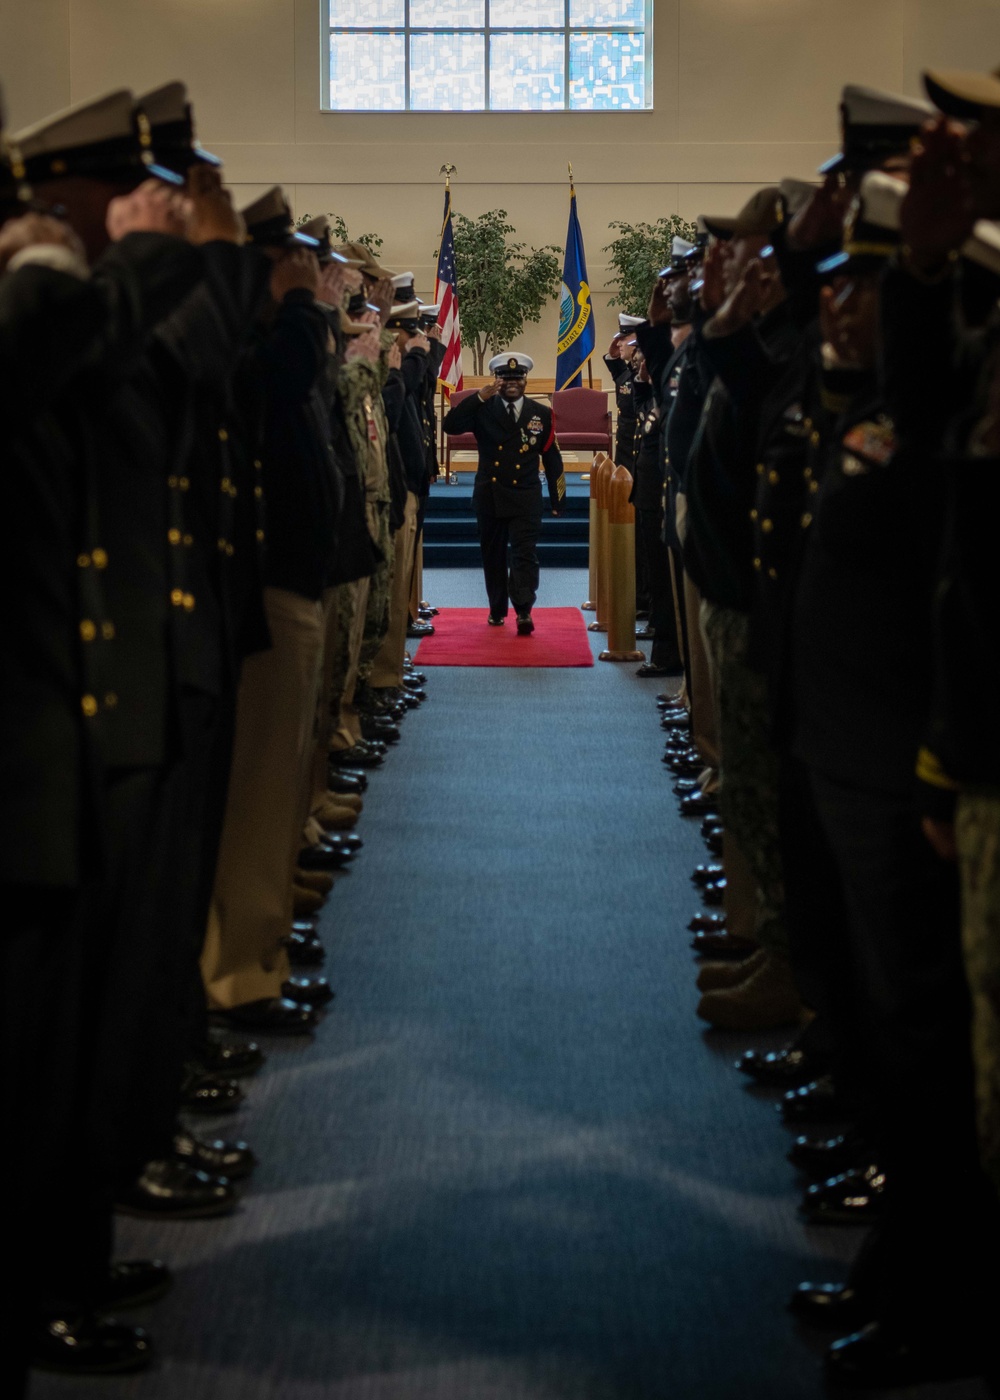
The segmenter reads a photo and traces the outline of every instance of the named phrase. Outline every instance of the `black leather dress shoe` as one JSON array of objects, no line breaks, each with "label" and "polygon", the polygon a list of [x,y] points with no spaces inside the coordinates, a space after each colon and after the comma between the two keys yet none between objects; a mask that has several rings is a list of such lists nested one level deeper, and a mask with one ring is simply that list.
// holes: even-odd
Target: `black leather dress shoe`
[{"label": "black leather dress shoe", "polygon": [[787,1154],[787,1158],[797,1169],[813,1179],[824,1181],[851,1168],[854,1164],[872,1157],[871,1149],[860,1133],[853,1132],[820,1139],[803,1135],[796,1138]]},{"label": "black leather dress shoe", "polygon": [[325,832],[321,838],[321,844],[333,849],[356,853],[364,847],[364,839],[352,832]]},{"label": "black leather dress shoe", "polygon": [[333,769],[352,768],[366,769],[381,766],[384,760],[383,755],[365,748],[356,745],[350,748],[342,750],[330,750],[328,767]]},{"label": "black leather dress shoe", "polygon": [[661,710],[670,709],[683,710],[686,714],[687,708],[678,693],[663,691],[656,696],[656,701],[657,705]]},{"label": "black leather dress shoe", "polygon": [[727,883],[725,877],[702,885],[701,892],[704,903],[709,906],[718,906],[723,904]]},{"label": "black leather dress shoe", "polygon": [[720,815],[716,812],[707,814],[703,819],[700,825],[701,835],[706,838],[712,834],[723,832],[723,823]]},{"label": "black leather dress shoe", "polygon": [[400,741],[401,731],[396,724],[378,717],[369,717],[362,715],[360,723],[363,737],[369,742],[382,742],[388,744],[394,744]]},{"label": "black leather dress shoe", "polygon": [[685,738],[690,743],[691,726],[689,718],[685,712],[666,711],[661,715],[660,726],[662,730],[674,736]]},{"label": "black leather dress shoe", "polygon": [[178,1158],[170,1158],[148,1163],[139,1178],[127,1188],[117,1193],[114,1207],[118,1213],[142,1218],[174,1220],[209,1218],[229,1213],[238,1204],[238,1191],[227,1178],[210,1175],[194,1168]]},{"label": "black leather dress shoe", "polygon": [[708,934],[715,935],[724,934],[727,945],[733,941],[730,935],[726,931],[726,913],[705,910],[696,914],[688,921],[688,929],[695,933],[699,940],[696,948],[694,940],[691,945],[700,952],[712,944],[712,940],[707,940],[701,935]]},{"label": "black leather dress shoe", "polygon": [[695,885],[702,886],[717,882],[724,878],[724,867],[718,863],[705,863],[696,866],[691,877],[692,881]]},{"label": "black leather dress shoe", "polygon": [[673,730],[664,742],[664,752],[679,757],[699,757],[697,750],[693,747],[689,734]]},{"label": "black leather dress shoe", "polygon": [[784,1122],[791,1124],[803,1124],[841,1119],[850,1116],[850,1106],[837,1089],[832,1076],[826,1075],[784,1094],[778,1108]]},{"label": "black leather dress shoe", "polygon": [[[637,677],[642,679],[662,677],[673,673],[671,668],[658,665],[651,662],[644,662],[637,667],[635,673]],[[643,633],[637,633],[637,638],[642,639],[644,635]]]},{"label": "black leather dress shoe", "polygon": [[808,1082],[823,1072],[823,1067],[807,1052],[792,1046],[776,1051],[769,1052],[753,1049],[745,1052],[736,1065],[739,1070],[761,1084],[769,1087],[792,1088]]},{"label": "black leather dress shoe", "polygon": [[435,616],[439,614],[440,609],[430,604],[425,600],[419,600],[419,608]]},{"label": "black leather dress shoe", "polygon": [[674,776],[680,778],[696,778],[701,776],[704,771],[704,764],[695,753],[675,753],[667,752],[662,756],[662,760]]},{"label": "black leather dress shoe", "polygon": [[680,808],[681,815],[685,817],[695,817],[717,812],[717,801],[714,795],[700,792],[682,800]]},{"label": "black leather dress shoe", "polygon": [[636,629],[635,636],[637,640],[655,640],[656,634],[655,629],[651,626],[647,622],[645,626]]},{"label": "black leather dress shoe", "polygon": [[242,1141],[229,1141],[218,1139],[207,1141],[198,1138],[187,1129],[179,1128],[173,1137],[173,1156],[188,1167],[216,1178],[221,1177],[231,1181],[241,1180],[250,1176],[257,1165],[257,1159],[248,1145]]},{"label": "black leather dress shoe", "polygon": [[349,864],[353,858],[353,852],[346,849],[332,847],[323,841],[315,845],[305,847],[300,850],[296,859],[296,865],[300,870],[327,871],[338,870]]},{"label": "black leather dress shoe", "polygon": [[517,635],[522,636],[527,636],[532,634],[535,629],[535,625],[530,613],[523,613],[517,615]]},{"label": "black leather dress shoe", "polygon": [[51,1319],[39,1325],[33,1332],[30,1343],[30,1366],[35,1369],[77,1376],[91,1376],[121,1374],[140,1371],[148,1367],[153,1357],[152,1341],[145,1329],[104,1321],[89,1315],[84,1317]]},{"label": "black leather dress shoe", "polygon": [[493,614],[489,614],[487,620],[488,625],[494,627],[500,627],[505,625],[506,617],[494,616]]},{"label": "black leather dress shoe", "polygon": [[411,668],[405,670],[403,684],[406,689],[421,688],[425,686],[427,681],[427,677],[425,673],[418,672]]},{"label": "black leather dress shoe", "polygon": [[403,705],[404,711],[407,710],[419,709],[422,704],[426,701],[427,697],[426,693],[422,688],[418,688],[411,690],[406,690],[403,695]]},{"label": "black leather dress shoe", "polygon": [[109,1267],[107,1277],[100,1289],[95,1306],[98,1312],[109,1312],[147,1305],[157,1301],[166,1295],[173,1285],[173,1277],[165,1264],[158,1260],[131,1260],[114,1262]]},{"label": "black leather dress shoe", "polygon": [[434,635],[435,629],[431,623],[411,620],[407,626],[406,637],[413,639],[420,639]]},{"label": "black leather dress shoe", "polygon": [[967,1378],[981,1374],[986,1360],[985,1355],[966,1337],[956,1336],[953,1328],[926,1333],[917,1340],[904,1339],[877,1320],[832,1344],[823,1360],[827,1379],[836,1385],[868,1389],[892,1389]]},{"label": "black leather dress shoe", "polygon": [[704,837],[706,846],[710,854],[721,857],[723,854],[723,839],[721,830]]},{"label": "black leather dress shoe", "polygon": [[254,1075],[266,1062],[266,1057],[258,1044],[253,1041],[230,1043],[209,1039],[199,1049],[197,1061],[206,1074],[232,1079]]},{"label": "black leather dress shoe", "polygon": [[878,1165],[874,1164],[838,1175],[825,1182],[812,1184],[805,1191],[799,1210],[801,1217],[811,1224],[850,1225],[870,1225],[883,1214],[886,1177]]},{"label": "black leather dress shoe", "polygon": [[843,1284],[827,1283],[818,1284],[806,1282],[799,1285],[792,1294],[788,1306],[790,1313],[800,1322],[808,1326],[849,1331],[862,1327],[871,1320],[870,1310],[861,1303],[855,1290]]},{"label": "black leather dress shoe", "polygon": [[362,773],[351,774],[343,768],[333,767],[332,771],[328,771],[327,780],[328,789],[332,792],[342,794],[361,796],[366,789],[368,781],[366,775]]},{"label": "black leather dress shoe", "polygon": [[245,1096],[238,1083],[230,1079],[219,1079],[204,1074],[201,1066],[190,1062],[185,1068],[186,1072],[181,1087],[180,1106],[185,1112],[212,1115],[234,1112],[243,1104]]},{"label": "black leather dress shoe", "polygon": [[380,739],[374,739],[362,737],[355,747],[359,751],[364,753],[384,755],[388,752],[389,747],[388,743]]},{"label": "black leather dress shoe", "polygon": [[698,778],[694,777],[682,777],[676,778],[672,786],[672,791],[677,797],[682,798],[687,796],[693,792],[700,791],[700,783]]},{"label": "black leather dress shoe", "polygon": [[691,945],[696,954],[709,960],[726,960],[741,961],[751,956],[756,950],[756,945],[748,940],[728,933],[723,922],[714,927],[706,927],[695,932]]},{"label": "black leather dress shoe", "polygon": [[283,998],[276,997],[262,999],[224,1010],[214,1011],[210,1014],[225,1024],[261,1033],[284,1035],[310,1033],[318,1024],[318,1016],[315,1008]]},{"label": "black leather dress shoe", "polygon": [[321,941],[314,931],[306,933],[293,930],[285,941],[289,962],[292,967],[317,967],[322,965],[326,958],[326,951]]},{"label": "black leather dress shoe", "polygon": [[327,1004],[333,1000],[335,994],[325,978],[317,976],[292,976],[282,984],[282,995],[290,1001],[314,1007],[318,1007]]}]

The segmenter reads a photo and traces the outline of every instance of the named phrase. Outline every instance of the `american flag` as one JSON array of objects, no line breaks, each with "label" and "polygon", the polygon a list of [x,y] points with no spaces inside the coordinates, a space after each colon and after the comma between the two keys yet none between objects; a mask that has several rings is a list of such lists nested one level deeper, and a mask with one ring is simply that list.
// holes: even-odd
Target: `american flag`
[{"label": "american flag", "polygon": [[434,302],[440,305],[439,320],[445,352],[439,375],[439,382],[446,393],[463,389],[462,350],[455,266],[450,187],[445,192],[444,214],[436,275]]}]

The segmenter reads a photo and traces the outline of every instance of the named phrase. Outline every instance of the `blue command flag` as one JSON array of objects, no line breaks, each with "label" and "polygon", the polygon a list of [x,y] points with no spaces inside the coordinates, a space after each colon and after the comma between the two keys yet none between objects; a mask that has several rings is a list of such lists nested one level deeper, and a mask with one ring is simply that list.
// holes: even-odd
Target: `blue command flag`
[{"label": "blue command flag", "polygon": [[570,209],[561,292],[555,385],[558,390],[582,385],[581,371],[595,351],[596,332],[581,229],[578,217],[575,191],[571,176],[570,195]]}]

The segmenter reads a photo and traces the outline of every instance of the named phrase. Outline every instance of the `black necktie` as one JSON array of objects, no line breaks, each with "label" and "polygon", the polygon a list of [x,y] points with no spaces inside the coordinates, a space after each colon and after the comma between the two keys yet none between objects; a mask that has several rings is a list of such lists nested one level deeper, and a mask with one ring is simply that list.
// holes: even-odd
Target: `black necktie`
[{"label": "black necktie", "polygon": [[508,414],[512,424],[516,424],[515,408],[513,403],[509,402],[507,406]]}]

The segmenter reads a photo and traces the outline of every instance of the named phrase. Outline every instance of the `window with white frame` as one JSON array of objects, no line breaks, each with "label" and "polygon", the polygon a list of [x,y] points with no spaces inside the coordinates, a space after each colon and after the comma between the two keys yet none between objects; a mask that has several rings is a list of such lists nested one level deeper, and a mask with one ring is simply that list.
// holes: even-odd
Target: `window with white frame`
[{"label": "window with white frame", "polygon": [[489,111],[640,110],[652,106],[651,57],[652,0],[322,0],[329,37],[329,66],[323,106],[332,111],[398,112],[403,111]]}]

